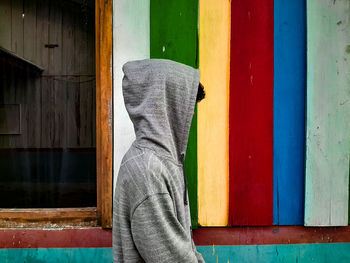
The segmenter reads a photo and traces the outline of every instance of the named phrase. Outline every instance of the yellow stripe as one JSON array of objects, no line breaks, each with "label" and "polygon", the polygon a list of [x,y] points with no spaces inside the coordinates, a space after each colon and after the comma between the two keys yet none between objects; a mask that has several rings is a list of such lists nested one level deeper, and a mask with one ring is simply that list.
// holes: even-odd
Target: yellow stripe
[{"label": "yellow stripe", "polygon": [[198,104],[198,221],[201,226],[226,226],[228,221],[228,202],[229,198],[228,193],[229,186],[228,161],[228,134],[229,86],[230,39],[230,1],[204,0],[200,0],[199,29],[199,67],[201,75],[201,82],[204,86],[206,93],[206,98]]}]

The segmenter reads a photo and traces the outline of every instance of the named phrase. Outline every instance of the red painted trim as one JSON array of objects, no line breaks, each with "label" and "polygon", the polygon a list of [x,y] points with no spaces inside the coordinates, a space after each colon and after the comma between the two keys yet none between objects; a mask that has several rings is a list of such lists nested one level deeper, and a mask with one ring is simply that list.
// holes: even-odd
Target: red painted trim
[{"label": "red painted trim", "polygon": [[330,227],[324,228],[318,227],[312,228],[308,228],[301,226],[286,226],[276,227],[273,226],[269,227],[245,227],[223,228],[201,228],[193,231],[193,237],[194,241],[197,246],[220,245],[256,245],[279,244],[296,244],[319,243],[346,243],[350,242],[350,227]]},{"label": "red painted trim", "polygon": [[230,101],[229,119],[230,131],[229,137],[230,157],[229,220],[229,225],[272,225],[273,221],[273,59],[274,45],[273,41],[274,17],[273,0],[232,0],[231,13],[231,34]]},{"label": "red painted trim", "polygon": [[26,229],[0,229],[0,248],[76,248],[87,248],[108,247],[112,247],[112,230],[105,230],[101,228],[87,228],[85,229],[70,229],[54,230],[56,229],[48,230]]},{"label": "red painted trim", "polygon": [[[197,246],[220,245],[256,245],[279,244],[323,243],[350,243],[350,227],[332,227],[322,228],[318,227],[312,228],[308,228],[301,226],[284,226],[278,227],[271,226],[267,227],[245,227],[223,228],[200,228],[193,231],[193,235],[194,241]],[[112,247],[112,233],[111,229],[106,230],[99,228],[87,228],[85,229],[39,230],[35,229],[0,229],[0,248],[87,248]]]}]

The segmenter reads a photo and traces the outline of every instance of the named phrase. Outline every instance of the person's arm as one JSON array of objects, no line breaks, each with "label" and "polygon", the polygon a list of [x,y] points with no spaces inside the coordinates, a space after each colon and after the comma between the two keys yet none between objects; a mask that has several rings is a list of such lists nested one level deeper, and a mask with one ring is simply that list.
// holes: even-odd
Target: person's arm
[{"label": "person's arm", "polygon": [[194,243],[193,238],[192,241],[192,246],[195,253],[197,259],[199,263],[205,263],[205,262],[201,253],[198,252]]},{"label": "person's arm", "polygon": [[192,248],[192,240],[187,233],[176,217],[172,200],[169,194],[155,194],[142,201],[135,210],[132,216],[131,225],[132,234],[134,242],[141,256],[146,262],[153,263],[170,262],[174,263],[179,262],[197,263],[198,261],[195,253]]}]

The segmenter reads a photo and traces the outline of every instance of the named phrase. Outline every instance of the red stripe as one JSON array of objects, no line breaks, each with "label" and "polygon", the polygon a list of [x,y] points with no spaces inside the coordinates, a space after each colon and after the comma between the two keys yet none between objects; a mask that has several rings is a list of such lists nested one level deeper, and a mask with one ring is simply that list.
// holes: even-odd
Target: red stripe
[{"label": "red stripe", "polygon": [[272,225],[273,219],[273,85],[273,0],[232,0],[231,29],[230,110],[230,133],[229,137],[230,147],[230,191],[229,224],[234,225]]},{"label": "red stripe", "polygon": [[100,228],[88,228],[86,229],[77,229],[47,230],[25,229],[4,229],[0,230],[0,248],[75,248],[73,247],[83,248],[112,247],[112,230],[104,230]]},{"label": "red stripe", "polygon": [[[256,245],[279,244],[323,243],[350,243],[350,227],[306,228],[302,226],[290,226],[272,227],[246,227],[224,228],[201,228],[193,231],[193,235],[194,241],[197,246],[220,245]],[[85,248],[112,247],[112,231],[99,228],[89,228],[85,229],[44,230],[26,229],[4,229],[0,230],[0,248]]]},{"label": "red stripe", "polygon": [[220,245],[256,245],[279,244],[326,243],[346,243],[350,242],[350,227],[310,228],[306,228],[302,226],[291,226],[275,227],[271,226],[269,227],[246,227],[224,228],[201,228],[197,230],[194,230],[193,235],[194,241],[197,246]]}]

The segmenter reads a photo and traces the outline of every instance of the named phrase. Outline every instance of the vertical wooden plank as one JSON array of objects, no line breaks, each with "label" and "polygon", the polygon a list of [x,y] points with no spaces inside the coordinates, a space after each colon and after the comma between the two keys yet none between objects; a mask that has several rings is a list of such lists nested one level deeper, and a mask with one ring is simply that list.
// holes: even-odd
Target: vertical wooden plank
[{"label": "vertical wooden plank", "polygon": [[36,32],[36,19],[37,21],[36,12],[36,0],[26,0],[28,1],[24,1],[24,17],[23,19],[24,23],[23,28],[24,28],[23,32],[24,42],[23,52],[24,58],[34,62],[35,61],[36,53],[36,39],[37,41]]},{"label": "vertical wooden plank", "polygon": [[0,46],[1,46],[9,50],[11,50],[12,46],[11,45],[11,29],[12,29],[11,25],[12,21],[11,17],[12,15],[11,4],[12,0],[2,0],[4,1],[0,1]]},{"label": "vertical wooden plank", "polygon": [[88,44],[88,56],[87,60],[88,68],[88,75],[95,75],[96,62],[95,59],[95,23],[94,10],[90,10],[89,8],[88,13],[88,40],[87,38]]},{"label": "vertical wooden plank", "polygon": [[18,80],[17,73],[13,65],[9,65],[6,61],[5,63],[6,71],[6,75],[4,83],[5,84],[3,88],[4,90],[4,102],[7,104],[15,104],[16,88],[16,81]]},{"label": "vertical wooden plank", "polygon": [[[198,0],[171,0],[167,1],[155,0],[150,1],[150,54],[151,58],[164,58],[173,60],[193,67],[198,68]],[[186,174],[188,178],[190,206],[191,210],[192,227],[196,228],[198,223],[197,198],[197,112],[192,120],[185,163]]]},{"label": "vertical wooden plank", "polygon": [[[81,46],[82,39],[81,38],[81,31],[80,27],[81,21],[82,20],[80,10],[76,10],[74,20],[74,49],[78,51]],[[81,74],[80,73],[80,52],[74,52],[74,56],[73,58],[74,62],[74,66],[72,74],[77,75]]]},{"label": "vertical wooden plank", "polygon": [[113,160],[115,169],[113,189],[115,189],[116,180],[121,162],[124,155],[132,143],[135,139],[135,135],[133,125],[125,108],[124,99],[122,93],[122,80],[124,75],[122,71],[123,64],[132,60],[145,59],[150,58],[150,0],[116,0],[115,3],[118,8],[114,8],[113,17],[114,24],[113,27],[113,57],[114,63],[113,67],[114,81],[113,101],[114,105],[114,160]]},{"label": "vertical wooden plank", "polygon": [[349,89],[350,83],[350,22],[349,18],[350,10],[350,2],[346,0],[331,1],[325,0],[313,1],[307,0],[307,7],[307,84],[306,161],[305,226],[341,226],[348,225],[349,176],[350,114],[350,93]]},{"label": "vertical wooden plank", "polygon": [[48,35],[49,37],[49,4],[48,6],[49,1],[45,0],[37,0],[36,3],[37,4],[36,13],[37,17],[36,22],[36,37],[37,35],[36,44],[36,62],[44,68],[44,70],[43,74],[47,74],[48,68],[48,48],[45,48],[45,44],[48,44],[49,40]]},{"label": "vertical wooden plank", "polygon": [[[92,147],[95,148],[96,148],[96,127],[97,129],[96,120],[96,80],[94,80],[92,84],[92,114],[93,118],[92,119]],[[114,190],[114,187],[113,188]]]},{"label": "vertical wooden plank", "polygon": [[54,85],[52,77],[41,77],[41,89],[42,93],[41,100],[42,105],[41,118],[41,148],[49,148],[53,147],[54,143],[55,111],[54,113],[55,102]]},{"label": "vertical wooden plank", "polygon": [[66,114],[67,122],[67,127],[66,131],[67,145],[68,148],[76,148],[80,146],[80,136],[79,138],[80,132],[80,89],[79,82],[80,76],[74,77],[69,78],[67,85],[67,102],[66,100],[67,110]]},{"label": "vertical wooden plank", "polygon": [[55,102],[53,106],[54,114],[54,124],[52,132],[54,133],[53,140],[53,147],[58,148],[66,148],[66,115],[67,106],[66,108],[67,103],[66,98],[67,98],[66,94],[67,86],[66,78],[62,78],[58,79],[53,78],[53,86],[54,100]]},{"label": "vertical wooden plank", "polygon": [[[6,65],[4,60],[0,58],[0,104],[5,104],[4,101],[4,91],[6,83]],[[6,137],[4,136],[0,136],[0,148],[2,148],[6,147],[7,143]]]},{"label": "vertical wooden plank", "polygon": [[78,26],[78,30],[76,32],[78,40],[79,39],[78,44],[79,42],[77,49],[78,47],[79,53],[78,51],[79,61],[79,74],[81,75],[85,75],[89,73],[89,66],[87,62],[89,61],[88,54],[88,29],[87,18],[87,14],[84,13],[84,11],[80,11],[79,14],[79,18],[77,22]]},{"label": "vertical wooden plank", "polygon": [[[18,83],[20,82],[19,75],[15,66],[7,64],[9,67],[8,75],[9,74],[8,84],[5,88],[5,99],[6,103],[12,104],[16,104],[17,89],[19,85]],[[17,136],[9,136],[9,148],[15,148],[17,144]]]},{"label": "vertical wooden plank", "polygon": [[79,84],[80,90],[80,113],[81,125],[79,137],[80,137],[81,146],[86,148],[87,147],[92,147],[92,118],[95,116],[92,116],[92,98],[93,100],[92,93],[92,84],[93,78],[88,76],[82,76],[78,79],[80,79],[80,86]]},{"label": "vertical wooden plank", "polygon": [[274,145],[273,149],[274,197],[274,224],[279,225],[298,225],[303,224],[304,218],[304,156],[305,134],[305,104],[306,82],[306,4],[305,0],[286,1],[284,0],[274,0],[274,27],[275,31],[274,38]]},{"label": "vertical wooden plank", "polygon": [[74,43],[75,33],[75,16],[76,16],[75,12],[70,9],[66,9],[62,14],[62,32],[63,36],[62,49],[62,74],[73,74],[74,66],[74,56],[75,52],[76,52]]},{"label": "vertical wooden plank", "polygon": [[272,153],[273,145],[273,0],[249,0],[243,1],[233,0],[231,15],[231,48],[230,103],[230,133],[229,137],[230,149],[230,193],[229,224],[234,225],[271,225],[273,221],[273,157]]},{"label": "vertical wooden plank", "polygon": [[11,17],[11,23],[6,26],[11,28],[11,51],[22,57],[23,57],[24,45],[23,32],[24,34],[23,28],[24,30],[23,23],[24,17],[22,16],[23,14],[23,0],[13,0],[12,2]]},{"label": "vertical wooden plank", "polygon": [[112,99],[112,0],[95,0],[96,20],[96,126],[96,133],[97,171],[97,201],[98,217],[103,228],[112,227],[112,203],[113,191],[112,186],[113,182],[112,175],[112,127],[113,123],[112,116],[113,112]]},{"label": "vertical wooden plank", "polygon": [[[4,62],[5,74],[3,82],[4,86],[2,87],[3,91],[3,97],[2,99],[5,104],[15,104],[16,102],[16,85],[17,85],[16,81],[17,79],[15,74],[14,67],[6,62]],[[1,145],[5,148],[10,148],[15,147],[14,136],[2,136],[0,137],[5,137]]]},{"label": "vertical wooden plank", "polygon": [[228,222],[228,190],[229,186],[228,177],[228,130],[229,74],[230,44],[230,1],[202,0],[200,4],[199,17],[199,68],[201,75],[201,83],[205,86],[206,98],[198,104],[198,223],[202,226],[226,226]]},{"label": "vertical wooden plank", "polygon": [[50,44],[57,45],[59,47],[49,48],[49,64],[48,73],[51,75],[58,75],[62,74],[62,8],[61,4],[55,1],[50,1],[49,8],[49,37],[48,39],[49,43],[44,44]]},{"label": "vertical wooden plank", "polygon": [[101,20],[100,15],[100,0],[95,0],[95,32],[96,40],[95,38],[96,48],[96,98],[95,96],[96,102],[96,159],[97,181],[97,218],[102,218],[102,189],[101,181],[103,177],[101,173],[102,171],[102,162],[100,165],[100,160],[102,156],[102,142],[100,134],[102,134],[102,130],[99,130],[101,126],[100,124],[101,118],[101,102],[100,104],[101,96],[101,88],[100,84],[101,80],[100,73],[100,64],[104,61],[100,59],[101,50],[100,41],[100,36],[101,32],[100,27]]},{"label": "vertical wooden plank", "polygon": [[40,78],[29,78],[27,86],[28,91],[27,94],[27,102],[29,114],[28,128],[27,129],[28,143],[27,148],[39,148],[41,139],[41,129],[40,131],[41,123],[41,83]]},{"label": "vertical wooden plank", "polygon": [[[14,89],[11,89],[11,69],[5,61],[6,60],[0,59],[0,77],[1,75],[0,82],[1,86],[0,91],[0,103],[3,104],[11,103],[7,101],[13,96],[8,96],[9,92]],[[11,142],[10,136],[0,136],[0,147],[3,148],[8,148],[10,145],[10,140]]]},{"label": "vertical wooden plank", "polygon": [[27,81],[26,77],[26,72],[22,70],[17,70],[19,69],[15,66],[12,70],[15,72],[12,76],[16,79],[14,79],[14,86],[10,87],[16,90],[15,91],[15,103],[20,105],[21,110],[20,117],[21,134],[18,136],[12,136],[13,144],[11,145],[15,148],[26,148],[27,146],[27,132],[26,134],[28,123],[28,109],[26,101],[27,87],[26,88]]}]

